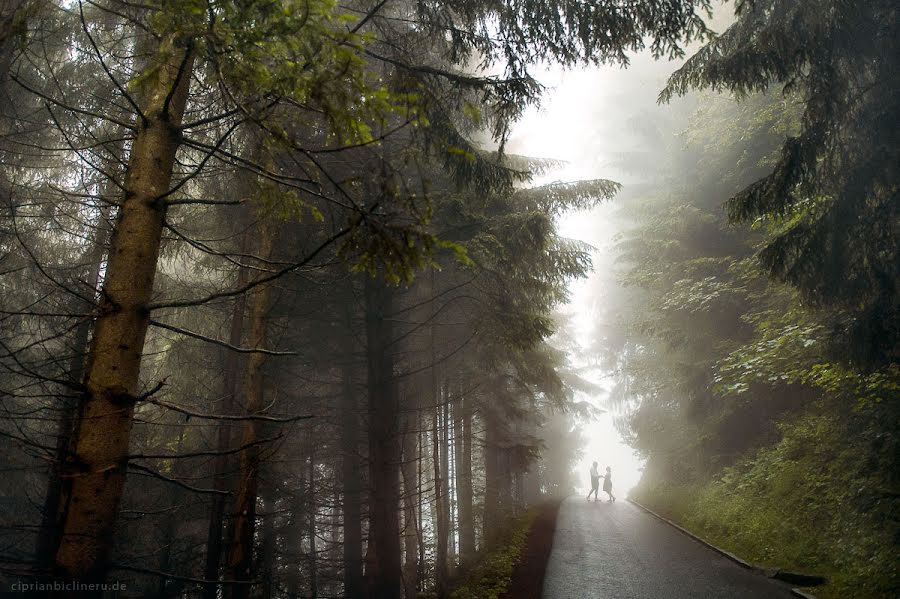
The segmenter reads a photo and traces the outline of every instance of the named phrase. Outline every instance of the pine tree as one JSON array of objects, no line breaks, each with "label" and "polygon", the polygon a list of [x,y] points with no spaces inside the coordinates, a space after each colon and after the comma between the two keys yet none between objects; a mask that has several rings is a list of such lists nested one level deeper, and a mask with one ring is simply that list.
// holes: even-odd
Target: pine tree
[{"label": "pine tree", "polygon": [[707,44],[671,77],[660,98],[663,102],[694,87],[730,90],[741,96],[781,84],[783,93],[799,98],[803,111],[800,133],[785,140],[780,158],[770,173],[735,195],[728,203],[728,214],[734,222],[750,222],[760,219],[773,223],[776,230],[759,255],[762,265],[775,276],[794,285],[813,303],[839,309],[833,323],[837,343],[858,363],[875,366],[897,360],[900,355],[900,290],[897,285],[900,270],[900,189],[896,177],[900,154],[900,76],[896,57],[900,54],[898,4],[890,0],[847,2],[835,0],[754,0],[737,3],[737,21],[717,38]]}]

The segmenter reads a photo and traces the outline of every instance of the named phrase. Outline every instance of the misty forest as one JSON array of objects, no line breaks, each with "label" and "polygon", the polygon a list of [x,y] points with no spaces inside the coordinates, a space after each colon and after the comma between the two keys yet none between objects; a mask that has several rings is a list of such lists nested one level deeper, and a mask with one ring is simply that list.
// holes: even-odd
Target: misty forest
[{"label": "misty forest", "polygon": [[[25,596],[254,598],[786,597],[802,588],[818,597],[900,597],[900,14],[893,0],[0,0],[0,589]],[[752,565],[743,569],[681,533],[671,523]]]}]

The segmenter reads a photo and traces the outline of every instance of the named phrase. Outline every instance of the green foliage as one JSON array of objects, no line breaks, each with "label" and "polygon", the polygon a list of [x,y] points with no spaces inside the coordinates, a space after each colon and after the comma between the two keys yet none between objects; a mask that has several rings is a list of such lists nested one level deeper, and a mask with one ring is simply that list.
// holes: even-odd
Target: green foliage
[{"label": "green foliage", "polygon": [[889,0],[850,3],[833,0],[768,0],[739,3],[736,23],[702,49],[672,76],[660,99],[667,100],[692,88],[729,89],[743,96],[778,83],[800,100],[803,110],[800,131],[784,140],[777,160],[765,175],[739,192],[728,203],[728,215],[735,222],[762,220],[777,225],[758,256],[763,266],[772,275],[797,287],[810,303],[841,308],[841,318],[833,319],[831,336],[844,355],[865,368],[894,362],[900,354],[898,344],[900,256],[897,243],[900,203],[896,172],[900,151],[895,132],[900,114],[900,77],[895,58],[900,52],[896,2]]},{"label": "green foliage", "polygon": [[531,509],[521,516],[510,521],[508,525],[503,527],[503,537],[497,540],[496,547],[480,558],[477,565],[469,575],[468,579],[451,593],[450,599],[496,599],[508,589],[514,568],[519,559],[537,513],[536,509]]},{"label": "green foliage", "polygon": [[[835,194],[791,188],[793,206],[783,212],[757,210],[753,228],[730,228],[719,208],[723,200],[782,166],[784,136],[805,135],[809,114],[798,116],[798,107],[808,111],[812,96],[798,89],[780,98],[758,94],[747,96],[739,105],[726,97],[705,97],[681,137],[689,144],[681,155],[673,148],[666,177],[639,191],[642,202],[626,205],[622,214],[637,226],[624,234],[618,246],[627,287],[616,297],[617,327],[601,345],[622,375],[612,398],[630,411],[629,432],[649,460],[638,493],[645,501],[720,546],[765,565],[827,575],[833,582],[816,596],[888,597],[897,595],[898,483],[898,404],[900,389],[896,361],[884,360],[898,340],[884,290],[896,283],[896,273],[885,267],[881,287],[848,293],[853,307],[836,295],[836,302],[810,301],[810,288],[770,280],[766,252],[780,237],[804,227],[810,232],[837,201]],[[858,360],[860,345],[851,330],[872,307],[886,320],[869,330],[873,359]],[[837,242],[832,236],[805,238],[803,252],[818,254],[812,260],[832,260]],[[710,76],[741,67],[733,55],[708,68]],[[887,257],[895,250],[878,233],[870,240]],[[865,236],[858,220],[829,222]],[[738,51],[727,36],[711,46],[725,53]],[[868,260],[865,248],[854,247],[855,259],[834,266],[853,268],[853,260]],[[672,79],[673,90],[695,69],[690,64]],[[830,173],[812,170],[805,174],[826,186]],[[796,265],[814,279],[816,266],[805,267],[798,252]],[[791,4],[796,15],[812,9],[815,3]],[[865,268],[882,268],[874,260],[853,273],[866,278]],[[758,2],[752,11],[770,9],[775,2]],[[763,247],[762,267],[753,254]],[[703,60],[719,61],[712,50]]]},{"label": "green foliage", "polygon": [[890,467],[896,467],[898,446],[896,439],[888,439],[866,420],[886,415],[882,409],[841,417],[832,406],[820,404],[800,418],[780,424],[781,441],[743,459],[715,477],[698,484],[669,483],[655,484],[645,479],[637,493],[641,499],[717,545],[761,565],[823,575],[831,579],[827,587],[814,591],[820,597],[893,597],[900,591],[900,563],[896,550],[896,538],[900,533],[897,476],[885,476]]}]

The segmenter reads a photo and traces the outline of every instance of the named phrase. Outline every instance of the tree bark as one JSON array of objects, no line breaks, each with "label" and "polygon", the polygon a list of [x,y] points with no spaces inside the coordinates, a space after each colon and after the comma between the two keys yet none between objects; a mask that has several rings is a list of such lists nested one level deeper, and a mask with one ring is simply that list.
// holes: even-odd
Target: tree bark
[{"label": "tree bark", "polygon": [[436,595],[440,599],[447,595],[447,547],[448,523],[446,489],[446,446],[444,442],[445,438],[442,428],[442,417],[444,400],[441,386],[434,385],[433,390],[432,401],[436,402],[432,412],[433,455],[436,523],[435,585]]},{"label": "tree bark", "polygon": [[303,539],[307,532],[305,512],[307,508],[305,475],[302,475],[298,483],[293,500],[291,517],[286,535],[286,547],[287,563],[291,566],[287,578],[287,594],[289,598],[296,599],[303,596],[302,588],[304,581],[302,574]]},{"label": "tree bark", "polygon": [[457,484],[459,477],[459,457],[462,450],[459,446],[460,440],[459,420],[458,416],[460,396],[458,388],[455,395],[450,396],[445,412],[445,419],[447,424],[448,434],[446,447],[449,461],[448,479],[449,519],[449,535],[448,558],[450,566],[450,575],[454,577],[458,564],[458,509],[459,503],[458,499],[459,491]]},{"label": "tree bark", "polygon": [[[219,572],[223,547],[223,529],[226,500],[224,495],[216,493],[211,504],[207,534],[207,542],[204,578],[208,582],[203,585],[203,599],[217,599]],[[228,421],[222,421],[218,423],[216,448],[221,453],[215,457],[213,486],[217,491],[228,491],[227,475],[234,460],[223,452],[231,449],[233,434],[232,424]],[[241,380],[239,374],[242,360],[240,353],[225,350],[224,364],[223,391],[224,398],[222,411],[226,416],[234,413]],[[246,295],[242,294],[237,297],[233,306],[229,336],[229,344],[236,347],[241,346],[243,341],[244,313],[246,306]],[[249,280],[248,268],[241,266],[238,272],[235,288],[242,288]],[[241,253],[247,253],[249,236],[245,231],[241,245]]]},{"label": "tree bark", "polygon": [[393,375],[392,338],[393,330],[390,320],[393,293],[382,280],[369,277],[365,285],[369,419],[369,465],[371,494],[370,498],[369,555],[367,559],[369,594],[373,599],[392,599],[402,597],[402,574],[399,520],[399,467],[401,448],[399,429],[399,398],[396,380]]},{"label": "tree bark", "polygon": [[258,569],[262,579],[261,599],[271,599],[276,596],[276,569],[275,564],[278,544],[277,533],[275,527],[274,516],[276,507],[275,484],[265,484],[263,488],[262,496],[264,515],[263,520],[261,546]]},{"label": "tree bark", "polygon": [[485,481],[483,525],[483,534],[485,542],[488,546],[492,545],[501,522],[501,492],[502,478],[498,440],[496,419],[489,414],[485,418],[485,430],[484,457]]},{"label": "tree bark", "polygon": [[418,540],[419,536],[416,510],[418,489],[418,483],[416,475],[417,455],[415,424],[417,420],[412,413],[408,412],[403,421],[403,435],[402,464],[401,468],[403,483],[404,528],[403,532],[405,561],[404,566],[404,582],[405,598],[410,599],[417,597],[418,587]]},{"label": "tree bark", "polygon": [[455,477],[453,476],[455,455],[452,445],[454,441],[453,422],[450,409],[453,398],[448,380],[447,387],[447,395],[443,407],[444,438],[443,445],[443,467],[445,482],[445,510],[447,525],[447,566],[448,576],[452,573],[456,563],[456,547],[454,531],[454,505]]},{"label": "tree bark", "polygon": [[461,566],[468,567],[474,562],[476,555],[476,539],[473,497],[472,468],[472,419],[471,400],[462,394],[458,406],[460,414],[459,421],[459,434],[460,438],[457,444],[459,451],[457,459],[457,485],[459,517],[460,559]]},{"label": "tree bark", "polygon": [[[252,562],[260,463],[262,449],[259,445],[249,446],[260,440],[260,424],[258,420],[246,419],[242,425],[243,431],[241,445],[246,448],[240,454],[239,480],[233,511],[232,539],[228,553],[226,573],[229,579],[240,583],[226,585],[227,595],[235,599],[245,599],[250,596]],[[256,288],[249,299],[249,315],[250,326],[248,342],[250,347],[263,348],[266,344],[268,315],[272,301],[272,284],[263,284]],[[265,407],[263,366],[266,359],[265,353],[250,353],[246,361],[244,388],[244,410],[247,415],[259,414]],[[267,259],[271,257],[274,244],[274,226],[261,214],[257,219],[258,224],[259,244],[257,255]]]},{"label": "tree bark", "polygon": [[93,582],[103,581],[126,474],[129,439],[138,389],[142,352],[149,321],[149,303],[152,292],[166,210],[165,195],[169,190],[176,151],[179,145],[179,126],[184,114],[193,60],[193,50],[176,48],[171,38],[159,53],[161,62],[144,95],[143,121],[139,122],[126,174],[124,197],[112,237],[104,287],[86,374],[82,424],[74,434],[75,454],[63,475],[66,503],[61,520],[63,533],[55,559],[55,573],[62,578]]},{"label": "tree bark", "polygon": [[348,307],[346,311],[346,326],[344,356],[342,367],[341,422],[342,471],[343,485],[343,576],[345,597],[359,598],[364,594],[362,542],[362,501],[363,483],[361,473],[362,464],[360,458],[358,405],[354,387],[353,375],[354,365],[352,360],[355,350],[352,333],[354,324],[352,310]]},{"label": "tree bark", "polygon": [[454,447],[455,455],[455,482],[457,494],[457,499],[460,567],[465,568],[471,564],[475,553],[475,538],[471,473],[471,416],[467,414],[467,401],[464,395],[460,395],[454,407],[455,431]]},{"label": "tree bark", "polygon": [[308,561],[309,563],[309,581],[310,595],[311,599],[317,599],[318,593],[317,551],[316,542],[316,513],[315,480],[315,448],[314,443],[310,439],[309,448],[308,475],[308,491],[306,495],[307,499],[308,525],[309,549]]},{"label": "tree bark", "polygon": [[[179,523],[178,510],[174,510],[165,516],[163,529],[161,553],[159,567],[159,571],[163,573],[169,572],[172,566],[172,547],[176,538],[176,531]],[[163,575],[159,579],[158,583],[157,596],[163,598],[173,594],[169,586],[170,579]],[[172,485],[169,492],[169,502],[172,508],[177,508],[181,495],[181,488]],[[176,459],[172,468],[172,476],[176,478],[181,477],[183,468],[182,462]],[[183,449],[184,437],[184,429],[182,428],[179,433],[175,454],[180,455]]]},{"label": "tree bark", "polygon": [[416,425],[418,432],[418,446],[416,466],[417,472],[417,477],[416,494],[417,500],[417,525],[416,529],[419,557],[418,561],[417,578],[420,584],[424,580],[425,574],[425,554],[424,531],[424,492],[423,487],[424,475],[423,470],[425,459],[425,434],[422,410],[416,410]]}]

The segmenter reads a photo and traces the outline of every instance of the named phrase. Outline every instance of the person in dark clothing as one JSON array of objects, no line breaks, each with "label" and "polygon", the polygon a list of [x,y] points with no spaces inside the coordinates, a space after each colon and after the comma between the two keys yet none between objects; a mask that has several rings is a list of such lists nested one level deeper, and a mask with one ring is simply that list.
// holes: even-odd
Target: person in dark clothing
[{"label": "person in dark clothing", "polygon": [[595,498],[595,502],[598,501],[599,483],[600,478],[598,468],[598,463],[594,461],[590,470],[591,490],[587,496],[587,500],[590,501],[591,494],[593,494]]},{"label": "person in dark clothing", "polygon": [[604,477],[603,491],[608,494],[610,503],[615,502],[616,498],[612,493],[611,468],[608,466],[606,469],[606,473]]}]

